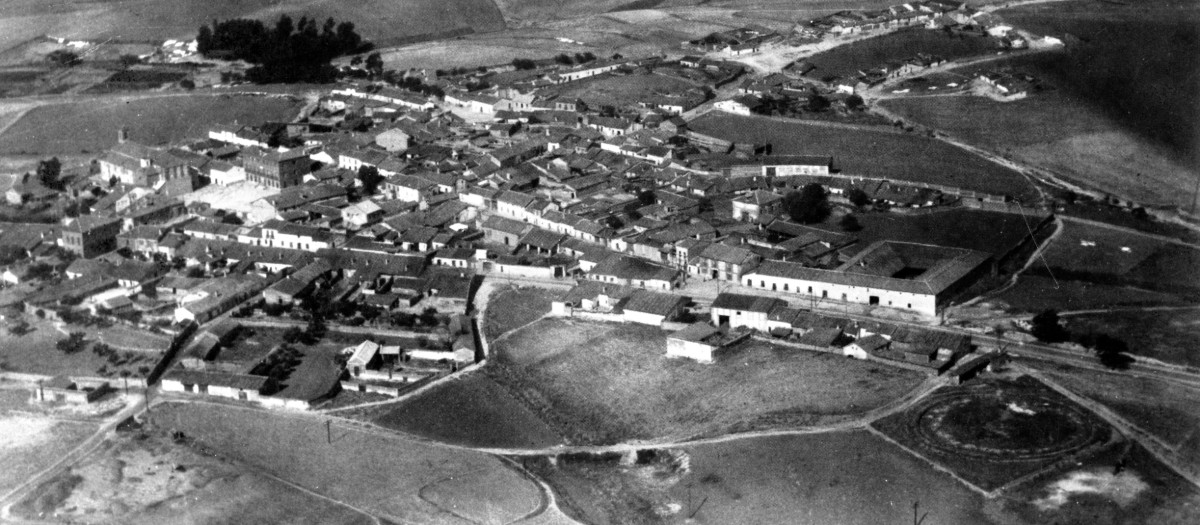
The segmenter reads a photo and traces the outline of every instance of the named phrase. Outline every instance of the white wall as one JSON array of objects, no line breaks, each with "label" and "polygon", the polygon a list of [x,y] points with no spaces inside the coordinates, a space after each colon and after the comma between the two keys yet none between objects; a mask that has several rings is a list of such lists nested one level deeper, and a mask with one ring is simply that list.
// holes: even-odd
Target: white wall
[{"label": "white wall", "polygon": [[879,306],[912,311],[931,316],[936,316],[936,297],[932,294],[922,294],[894,291],[874,288],[851,286],[821,282],[770,276],[751,273],[743,277],[742,284],[748,287],[796,294],[801,296],[823,298],[869,305],[871,296],[879,297]]}]

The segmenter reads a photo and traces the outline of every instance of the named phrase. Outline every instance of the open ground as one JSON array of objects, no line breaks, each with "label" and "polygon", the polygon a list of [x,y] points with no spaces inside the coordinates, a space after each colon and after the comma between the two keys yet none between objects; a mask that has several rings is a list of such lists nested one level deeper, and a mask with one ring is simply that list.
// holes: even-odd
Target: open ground
[{"label": "open ground", "polygon": [[56,519],[76,523],[113,523],[144,524],[167,523],[261,523],[265,522],[307,524],[340,523],[365,525],[376,522],[369,516],[313,496],[223,457],[174,442],[163,432],[140,432],[119,435],[63,473],[41,485],[13,508],[15,513],[33,519],[52,516]]},{"label": "open ground", "polygon": [[0,465],[4,466],[0,471],[0,495],[16,487],[32,475],[51,465],[61,458],[63,454],[85,440],[97,427],[96,423],[60,420],[31,413],[28,403],[32,393],[28,388],[5,385],[0,390]]},{"label": "open ground", "polygon": [[131,140],[151,145],[205,136],[210,127],[217,124],[258,124],[268,121],[290,121],[300,109],[302,102],[288,97],[266,97],[226,94],[180,94],[147,98],[131,97],[116,97],[39,106],[32,108],[0,135],[0,154],[17,155],[36,155],[97,154],[116,144],[118,128],[129,127]]},{"label": "open ground", "polygon": [[143,366],[147,370],[153,367],[170,341],[164,341],[162,346],[145,351],[120,351],[112,357],[98,355],[89,349],[73,354],[67,354],[57,349],[54,343],[68,337],[69,332],[83,332],[87,341],[95,342],[111,332],[112,338],[119,341],[129,335],[128,328],[115,326],[107,329],[66,325],[60,322],[45,320],[32,315],[24,316],[32,331],[17,336],[7,329],[0,331],[0,369],[38,374],[53,375],[63,374],[81,376],[95,376],[106,370],[111,375],[123,370],[135,372]]},{"label": "open ground", "polygon": [[158,427],[181,430],[202,446],[243,461],[263,471],[385,519],[398,522],[443,523],[494,522],[506,523],[541,512],[544,498],[537,485],[495,458],[484,454],[429,445],[336,422],[327,430],[326,422],[319,417],[237,407],[190,403],[172,403],[155,406],[150,415]]},{"label": "open ground", "polygon": [[921,374],[852,360],[831,354],[810,352],[753,341],[731,348],[712,365],[665,357],[665,332],[653,327],[549,319],[535,323],[492,345],[494,356],[483,371],[572,444],[608,444],[634,440],[677,440],[756,430],[836,423],[856,417],[901,397],[920,383]]}]

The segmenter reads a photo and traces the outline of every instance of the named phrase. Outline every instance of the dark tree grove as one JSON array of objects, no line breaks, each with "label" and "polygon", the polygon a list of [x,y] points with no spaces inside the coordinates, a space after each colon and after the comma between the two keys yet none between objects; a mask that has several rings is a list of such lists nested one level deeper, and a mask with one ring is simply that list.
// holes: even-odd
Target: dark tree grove
[{"label": "dark tree grove", "polygon": [[262,21],[246,19],[234,19],[218,22],[200,28],[197,38],[198,51],[208,58],[239,59],[257,65],[247,71],[247,80],[257,83],[330,82],[336,77],[336,70],[330,63],[333,58],[344,55],[359,53],[370,49],[371,45],[363,41],[351,22],[337,23],[330,17],[319,30],[316,21],[303,16],[297,23],[287,15],[282,15],[273,28],[268,28]]},{"label": "dark tree grove", "polygon": [[799,190],[788,193],[784,198],[783,203],[784,208],[792,219],[803,224],[810,224],[820,222],[829,216],[831,209],[824,187],[816,183],[809,183]]}]

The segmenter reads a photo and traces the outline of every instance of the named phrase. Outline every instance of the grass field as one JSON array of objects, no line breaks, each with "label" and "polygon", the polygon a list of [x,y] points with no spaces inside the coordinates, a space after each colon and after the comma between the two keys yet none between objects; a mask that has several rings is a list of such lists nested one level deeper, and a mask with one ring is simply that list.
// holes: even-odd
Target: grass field
[{"label": "grass field", "polygon": [[713,365],[665,357],[665,333],[658,328],[552,319],[540,321],[493,346],[497,357],[483,370],[572,443],[612,443],[636,439],[689,438],[768,428],[783,428],[843,421],[894,400],[920,383],[921,374],[850,360],[839,356],[780,347],[754,341],[732,348]]},{"label": "grass field", "polygon": [[220,95],[182,95],[136,99],[106,98],[94,101],[69,103],[43,106],[32,109],[0,136],[0,154],[35,155],[55,155],[85,153],[98,154],[116,143],[118,128],[129,127],[131,140],[151,145],[207,136],[208,129],[215,124],[255,124],[273,120],[291,120],[302,106],[300,102],[285,98]]},{"label": "grass field", "polygon": [[[864,248],[871,243],[880,240],[889,240],[930,244],[982,251],[998,256],[1017,245],[1029,236],[1030,229],[1037,226],[1035,219],[1012,214],[964,209],[959,208],[932,213],[912,215],[888,212],[855,214],[864,229],[851,234],[859,239],[858,248]],[[837,219],[830,219],[827,224],[817,225],[831,231],[842,232]]]},{"label": "grass field", "polygon": [[334,422],[330,443],[323,420],[277,412],[229,407],[172,404],[154,407],[152,418],[158,427],[179,429],[207,448],[248,463],[274,475],[398,523],[511,522],[538,509],[542,496],[536,485],[495,458],[481,454],[426,445],[375,432],[369,433]]},{"label": "grass field", "polygon": [[913,501],[921,502],[921,511],[930,513],[925,524],[988,523],[982,512],[983,498],[932,467],[869,433],[856,431],[796,436],[765,437],[689,447],[672,453],[686,455],[687,472],[663,474],[644,465],[619,466],[614,463],[567,462],[560,456],[557,469],[543,463],[533,470],[555,488],[560,504],[577,520],[598,524],[634,523],[759,524],[789,523],[802,524],[861,524],[910,523]]},{"label": "grass field", "polygon": [[1026,179],[1018,173],[945,143],[917,135],[827,127],[796,121],[783,121],[762,117],[751,117],[715,112],[703,116],[689,123],[690,128],[698,132],[737,142],[770,143],[776,155],[801,154],[834,156],[834,165],[846,174],[862,175],[953,186],[988,193],[1013,196],[1028,201],[1037,194]]},{"label": "grass field", "polygon": [[818,67],[808,75],[815,78],[836,77],[856,77],[858,72],[887,66],[891,62],[903,60],[922,53],[953,60],[996,52],[995,40],[989,37],[974,37],[962,35],[948,35],[940,31],[933,31],[922,28],[913,28],[844,45],[812,56],[808,61]]},{"label": "grass field", "polygon": [[604,76],[597,79],[571,83],[559,91],[561,97],[565,99],[580,98],[590,107],[600,107],[604,105],[619,107],[644,99],[656,94],[681,93],[697,85],[680,78],[653,74],[648,75]]},{"label": "grass field", "polygon": [[524,326],[550,312],[552,300],[562,294],[558,291],[537,287],[509,287],[499,289],[493,293],[488,301],[485,320],[484,336],[490,341],[511,330]]},{"label": "grass field", "polygon": [[388,405],[388,411],[374,418],[374,422],[382,426],[442,441],[480,447],[527,448],[540,448],[553,446],[562,442],[562,438],[552,429],[485,374],[474,373],[436,387],[415,398],[397,405]]},{"label": "grass field", "polygon": [[[261,475],[225,458],[202,453],[174,443],[166,435],[141,434],[118,437],[59,477],[36,490],[15,509],[34,519],[39,511],[55,515],[58,520],[83,523],[116,522],[132,524],[175,523],[242,523],[265,522],[306,524],[339,523],[366,525],[375,522],[368,516],[312,496]],[[52,487],[72,478],[77,480],[69,492],[54,495]]]},{"label": "grass field", "polygon": [[1200,290],[1200,286],[1195,277],[1200,270],[1200,250],[1166,242],[1153,238],[1098,226],[1067,222],[1062,233],[1044,252],[1045,265],[1038,264],[1031,267],[1031,273],[1043,276],[1054,275],[1057,279],[1086,281],[1101,284],[1139,286],[1162,292],[1186,294],[1193,298]]},{"label": "grass field", "polygon": [[1195,342],[1200,336],[1200,310],[1190,309],[1177,311],[1118,312],[1099,314],[1085,314],[1067,318],[1067,326],[1073,333],[1102,333],[1114,336],[1128,343],[1130,354],[1200,368],[1200,351]]},{"label": "grass field", "polygon": [[[1006,290],[994,298],[1017,310],[1033,313],[1048,309],[1062,310],[1072,310],[1138,306],[1177,305],[1187,304],[1187,300],[1175,295],[1128,287],[1052,278],[1048,276],[1034,275],[1022,275],[1015,286]],[[1040,261],[1033,264],[1041,265]]]}]

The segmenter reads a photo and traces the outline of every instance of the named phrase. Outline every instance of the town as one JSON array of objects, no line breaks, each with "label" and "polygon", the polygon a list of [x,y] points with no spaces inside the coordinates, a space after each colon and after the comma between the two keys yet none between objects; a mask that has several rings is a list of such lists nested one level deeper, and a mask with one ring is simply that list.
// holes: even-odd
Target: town
[{"label": "town", "polygon": [[[1008,65],[1075,45],[1000,11],[953,0],[927,0],[800,19],[788,29],[751,22],[681,41],[657,54],[566,52],[467,67],[388,69],[382,53],[331,17],[306,69],[289,70],[236,38],[317,35],[316,19],[262,24],[233,19],[203,27],[197,41],[172,40],[128,61],[146,74],[201,60],[219,65],[207,71],[163,77],[165,93],[212,93],[218,104],[251,107],[237,119],[183,127],[163,142],[158,123],[113,122],[99,151],[35,157],[31,170],[13,174],[0,215],[4,389],[27,406],[4,414],[88,414],[91,448],[109,431],[186,446],[171,457],[230,447],[234,427],[264,443],[237,461],[266,462],[273,439],[299,455],[342,438],[365,451],[401,439],[417,456],[478,465],[477,486],[429,489],[441,470],[421,466],[420,499],[364,509],[290,466],[255,474],[329,499],[329,522],[354,522],[343,513],[420,522],[501,522],[532,515],[551,522],[736,522],[753,512],[727,494],[740,472],[720,468],[723,439],[834,433],[916,459],[955,498],[1022,499],[1004,511],[1020,520],[1077,519],[1061,502],[1087,492],[1114,499],[1122,512],[1159,505],[1182,517],[1200,492],[1191,436],[1155,436],[1156,425],[1075,386],[1155,380],[1191,392],[1200,382],[1192,362],[1147,356],[1136,336],[1077,321],[1075,316],[1118,311],[1107,303],[1075,308],[1028,283],[1144,295],[1117,306],[1189,312],[1196,286],[1168,270],[1167,255],[1194,262],[1193,241],[1147,194],[1115,196],[964,140],[898,110],[894,103],[968,99],[1005,107],[1059,95],[1039,69]],[[1,514],[28,520],[126,519],[94,491],[80,444],[64,462],[4,488]],[[70,68],[100,42],[49,39],[58,60]],[[905,493],[912,510],[942,511],[938,523],[976,519],[937,508],[938,498]],[[871,517],[824,511],[822,522],[892,522],[872,506]],[[303,93],[255,88],[277,82],[308,82]],[[1121,277],[1100,277],[1101,260],[1123,260]],[[748,521],[795,522],[795,516],[775,509]],[[856,48],[889,37],[900,43],[887,52]],[[108,461],[135,462],[125,449],[112,449]],[[1147,483],[1171,488],[1160,496],[1141,496]],[[670,481],[655,487],[632,479],[649,474]],[[719,506],[691,500],[693,485]],[[275,516],[266,522],[314,522],[309,518]]]}]

